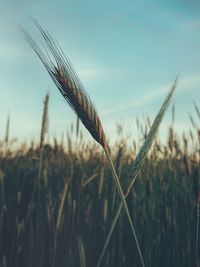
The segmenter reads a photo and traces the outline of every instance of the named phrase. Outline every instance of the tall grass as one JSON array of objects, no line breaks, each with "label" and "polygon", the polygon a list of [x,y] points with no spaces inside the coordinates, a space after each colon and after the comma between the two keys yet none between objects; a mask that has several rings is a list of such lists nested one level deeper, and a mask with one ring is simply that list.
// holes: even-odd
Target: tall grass
[{"label": "tall grass", "polygon": [[[117,208],[120,203],[118,195],[113,199],[114,189],[106,159],[99,148],[94,144],[86,144],[81,137],[81,128],[77,137],[77,130],[75,126],[63,140],[54,140],[54,144],[48,144],[46,139],[43,148],[43,166],[41,174],[40,195],[40,210],[38,214],[37,197],[34,187],[38,174],[40,151],[40,144],[33,144],[8,153],[2,151],[6,147],[1,147],[0,156],[0,266],[18,267],[29,266],[95,266],[113,220]],[[199,198],[200,157],[199,152],[199,141],[196,129],[190,129],[191,134],[186,132],[182,137],[178,136],[170,125],[168,138],[166,144],[162,144],[157,136],[150,151],[143,164],[134,188],[128,196],[127,201],[130,212],[134,214],[134,223],[146,265],[151,267],[186,266],[198,266],[199,232],[198,226],[197,205]],[[126,218],[121,216],[108,246],[102,264],[104,266],[139,266],[140,262],[135,245],[132,241]],[[130,147],[123,140],[123,156],[120,160],[121,148],[121,143],[118,139],[112,154],[117,171],[120,165],[120,183],[125,186],[132,163],[132,159],[139,149],[137,142]],[[142,136],[141,129],[150,126],[142,125],[138,120],[139,130],[138,136]],[[72,144],[70,140],[75,140],[76,144]],[[6,148],[9,151],[9,142]]]},{"label": "tall grass", "polygon": [[[125,191],[125,196],[126,198],[129,194],[135,182],[139,172],[146,157],[148,153],[157,132],[160,124],[167,109],[174,91],[175,90],[178,77],[177,77],[173,85],[164,102],[153,123],[148,134],[145,139],[145,140],[136,157],[132,165],[128,176],[127,185]],[[118,209],[112,224],[106,240],[104,246],[97,264],[97,267],[99,267],[103,258],[110,239],[115,226],[120,215],[120,214],[122,207],[122,203],[121,203]]]}]

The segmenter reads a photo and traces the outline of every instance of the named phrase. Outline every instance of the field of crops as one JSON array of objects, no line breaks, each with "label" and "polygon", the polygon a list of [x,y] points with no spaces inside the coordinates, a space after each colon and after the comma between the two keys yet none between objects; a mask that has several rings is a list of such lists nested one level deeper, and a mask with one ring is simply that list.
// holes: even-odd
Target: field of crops
[{"label": "field of crops", "polygon": [[[0,267],[32,267],[39,266],[65,267],[69,266],[92,267],[96,266],[105,241],[109,231],[120,201],[112,179],[112,174],[103,151],[95,144],[85,144],[78,122],[71,130],[67,137],[60,141],[55,139],[54,143],[48,144],[45,140],[45,133],[41,131],[41,144],[22,145],[16,150],[11,150],[13,140],[9,140],[9,122],[8,122],[5,139],[1,142],[0,155]],[[168,139],[164,145],[156,138],[148,155],[144,162],[133,188],[127,199],[128,205],[146,266],[151,267],[180,267],[198,266],[199,248],[199,228],[200,180],[200,146],[198,128],[192,119],[193,126],[191,130],[179,137],[174,133],[173,124],[169,129]],[[119,267],[123,266],[132,267],[141,265],[137,250],[125,213],[122,212],[103,259],[101,266]],[[119,137],[111,151],[112,158],[123,188],[125,187],[130,167],[139,149],[140,144],[127,144],[125,139],[119,132]],[[137,120],[141,144],[146,137],[149,127],[148,122],[145,126]]]}]

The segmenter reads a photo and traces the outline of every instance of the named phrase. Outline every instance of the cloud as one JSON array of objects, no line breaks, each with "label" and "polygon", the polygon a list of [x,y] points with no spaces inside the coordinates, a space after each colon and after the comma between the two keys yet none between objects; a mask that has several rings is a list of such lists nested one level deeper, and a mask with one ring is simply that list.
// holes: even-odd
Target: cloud
[{"label": "cloud", "polygon": [[105,80],[108,76],[109,78],[113,75],[117,75],[119,74],[121,70],[112,66],[107,65],[103,64],[99,64],[93,63],[94,61],[92,58],[91,61],[87,61],[82,64],[77,60],[77,64],[74,64],[78,67],[75,67],[75,68],[80,79],[84,83],[93,81],[97,81],[102,79]]},{"label": "cloud", "polygon": [[[119,106],[116,106],[110,109],[106,110],[103,114],[105,116],[111,115],[122,111],[127,111],[131,109],[141,107],[148,104],[153,102],[157,99],[164,93],[168,91],[172,84],[166,84],[151,92],[140,97],[137,97],[137,99],[133,98]],[[200,73],[198,73],[182,79],[180,78],[178,82],[177,91],[182,92],[189,91],[187,90],[195,89],[199,88],[200,84]]]},{"label": "cloud", "polygon": [[22,49],[21,49],[17,46],[15,46],[9,43],[1,43],[0,46],[0,55],[1,59],[5,57],[7,59],[11,57],[18,57],[22,55]]},{"label": "cloud", "polygon": [[127,111],[127,110],[140,107],[152,102],[158,98],[164,92],[168,90],[170,86],[169,84],[164,86],[163,86],[152,92],[144,95],[140,97],[130,99],[129,101],[125,103],[120,105],[121,106],[114,107],[105,111],[103,114],[104,115],[110,115],[114,113],[116,113],[122,111]]},{"label": "cloud", "polygon": [[197,74],[194,74],[188,77],[181,79],[180,80],[178,85],[179,91],[187,91],[192,89],[196,89],[200,87],[200,73],[195,73]]},{"label": "cloud", "polygon": [[97,77],[99,78],[99,76],[103,76],[108,75],[108,70],[102,69],[104,68],[100,68],[97,66],[84,66],[80,68],[77,68],[77,72],[79,77],[80,77],[80,79],[84,81],[88,81]]}]

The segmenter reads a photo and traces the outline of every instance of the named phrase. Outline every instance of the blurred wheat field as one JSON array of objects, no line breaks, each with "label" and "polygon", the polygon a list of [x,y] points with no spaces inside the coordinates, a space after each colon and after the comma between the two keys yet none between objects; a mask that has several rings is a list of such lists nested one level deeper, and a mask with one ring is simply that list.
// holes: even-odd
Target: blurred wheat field
[{"label": "blurred wheat field", "polygon": [[[95,144],[84,142],[78,121],[71,130],[66,139],[60,140],[54,139],[54,143],[49,143],[43,138],[46,131],[46,126],[42,125],[40,143],[23,146],[16,150],[12,150],[12,140],[9,140],[9,120],[8,118],[5,140],[1,142],[0,153],[0,267],[22,267],[49,266],[62,267],[70,266],[91,267],[96,266],[99,256],[120,200],[115,191],[109,167],[104,154]],[[173,131],[173,122],[169,129],[166,144],[159,142],[159,136],[155,138],[154,142],[141,170],[137,181],[127,199],[128,204],[146,265],[150,267],[187,266],[199,266],[199,226],[200,180],[200,140],[198,124],[191,118],[192,125],[188,135],[184,132],[181,138]],[[123,212],[116,227],[101,266],[140,266],[140,261],[127,220]],[[121,184],[124,189],[131,164],[139,148],[139,144],[127,145],[125,138],[121,135],[112,149],[112,156]],[[145,140],[149,123],[143,124],[138,120],[136,126],[140,131],[140,139]],[[195,104],[197,116],[199,111]]]}]

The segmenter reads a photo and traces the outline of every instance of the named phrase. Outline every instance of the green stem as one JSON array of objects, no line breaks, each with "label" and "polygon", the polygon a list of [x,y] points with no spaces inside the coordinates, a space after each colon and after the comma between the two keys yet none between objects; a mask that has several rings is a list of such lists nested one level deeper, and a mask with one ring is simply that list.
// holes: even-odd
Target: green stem
[{"label": "green stem", "polygon": [[[139,255],[141,261],[142,267],[146,267],[145,266],[141,251],[137,238],[136,234],[128,208],[120,183],[115,169],[111,158],[109,153],[105,148],[105,152],[110,165],[115,183],[117,189],[121,199],[121,203],[119,207],[116,215],[112,225],[111,227],[110,236],[108,242],[109,242],[111,236],[114,229],[114,227],[121,212],[122,207],[124,207],[129,223],[130,224],[133,236],[136,243],[137,248]],[[100,265],[100,260],[97,265],[97,267],[101,266]]]},{"label": "green stem", "polygon": [[198,240],[199,232],[199,202],[197,199],[197,215],[196,230],[196,266],[199,267],[199,258],[198,260],[199,256],[198,256],[199,254],[199,248],[198,250],[199,244],[199,238]]},{"label": "green stem", "polygon": [[[117,212],[112,223],[111,228],[109,232],[103,247],[103,249],[100,255],[97,265],[97,267],[100,267],[102,261],[106,251],[108,245],[111,238],[113,232],[118,220],[121,213],[122,207],[123,207],[123,203],[121,202],[117,210]],[[128,195],[136,179],[136,177],[138,173],[136,173],[132,181],[129,185],[124,196],[123,194],[123,199],[125,195],[125,197],[125,199]],[[136,243],[139,254],[141,259],[142,259],[141,261],[144,267],[144,263],[141,252],[137,238],[135,231],[134,230],[135,235],[134,236]]]}]

